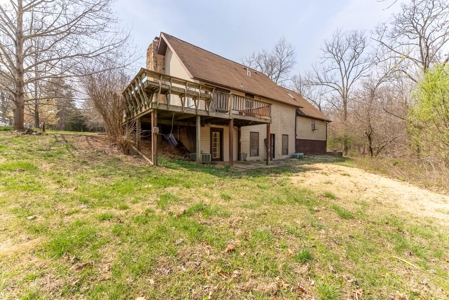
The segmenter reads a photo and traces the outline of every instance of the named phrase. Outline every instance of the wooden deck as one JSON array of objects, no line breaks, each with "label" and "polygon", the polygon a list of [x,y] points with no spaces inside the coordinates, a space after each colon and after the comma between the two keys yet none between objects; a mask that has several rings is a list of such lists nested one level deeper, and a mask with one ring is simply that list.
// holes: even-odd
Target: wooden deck
[{"label": "wooden deck", "polygon": [[125,120],[134,120],[149,113],[154,110],[160,110],[191,115],[191,117],[202,116],[225,120],[234,119],[245,121],[252,124],[264,124],[271,123],[271,104],[250,98],[215,91],[214,87],[203,85],[190,81],[144,69],[141,69],[137,75],[123,92],[126,102],[125,115]]},{"label": "wooden deck", "polygon": [[[251,98],[233,94],[220,92],[215,87],[194,82],[145,69],[141,69],[135,77],[123,92],[126,104],[124,122],[130,124],[135,122],[136,146],[135,150],[139,153],[142,124],[150,125],[151,131],[151,158],[147,160],[152,164],[157,165],[157,137],[160,129],[157,125],[168,124],[182,126],[196,126],[196,149],[201,149],[201,126],[205,124],[211,124],[229,126],[229,166],[233,165],[233,136],[234,132],[231,128],[261,124],[266,124],[267,130],[268,147],[266,163],[269,164],[270,140],[271,104]],[[197,155],[197,163],[201,163],[201,155]],[[240,150],[240,134],[238,148]]]}]

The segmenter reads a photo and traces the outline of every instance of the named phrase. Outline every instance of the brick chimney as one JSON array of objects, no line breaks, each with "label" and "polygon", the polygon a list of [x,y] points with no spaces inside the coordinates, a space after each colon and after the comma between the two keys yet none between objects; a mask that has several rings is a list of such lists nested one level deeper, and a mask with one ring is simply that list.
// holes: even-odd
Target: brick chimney
[{"label": "brick chimney", "polygon": [[157,54],[160,39],[159,37],[155,37],[153,41],[149,46],[147,50],[146,63],[146,68],[150,70],[162,73],[165,73],[165,56]]}]

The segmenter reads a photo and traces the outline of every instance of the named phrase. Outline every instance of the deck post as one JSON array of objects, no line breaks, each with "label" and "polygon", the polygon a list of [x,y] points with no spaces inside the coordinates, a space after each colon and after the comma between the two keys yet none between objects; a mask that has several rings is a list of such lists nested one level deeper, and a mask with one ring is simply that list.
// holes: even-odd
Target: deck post
[{"label": "deck post", "polygon": [[234,126],[234,120],[232,117],[229,122],[229,166],[233,166],[234,157],[233,156],[233,144]]},{"label": "deck post", "polygon": [[270,157],[271,146],[270,143],[270,125],[268,122],[267,126],[266,130],[267,130],[266,134],[267,138],[267,144],[266,142],[267,147],[266,156],[266,165],[269,165]]},{"label": "deck post", "polygon": [[201,149],[200,151],[201,145],[201,118],[198,114],[196,117],[196,158],[197,164],[201,164],[202,163],[201,156]]},{"label": "deck post", "polygon": [[136,121],[136,147],[139,151],[140,150],[141,140],[141,119],[139,116]]},{"label": "deck post", "polygon": [[151,140],[152,146],[151,155],[151,159],[153,163],[153,165],[157,166],[158,165],[157,158],[157,144],[158,134],[155,129],[156,127],[157,129],[157,110],[152,110],[151,115],[152,138]]},{"label": "deck post", "polygon": [[241,152],[241,126],[238,126],[238,151],[237,149],[238,153],[238,157],[237,160],[240,161],[242,161]]}]

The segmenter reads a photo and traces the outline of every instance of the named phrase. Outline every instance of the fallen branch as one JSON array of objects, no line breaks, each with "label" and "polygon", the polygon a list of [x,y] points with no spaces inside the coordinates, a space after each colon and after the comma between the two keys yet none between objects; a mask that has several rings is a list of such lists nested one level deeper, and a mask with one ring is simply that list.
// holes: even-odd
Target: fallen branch
[{"label": "fallen branch", "polygon": [[153,162],[148,158],[140,151],[133,145],[130,145],[130,147],[146,160],[148,163],[149,161],[149,164],[153,165]]},{"label": "fallen branch", "polygon": [[408,261],[399,257],[395,256],[392,256],[395,258],[408,264],[413,267],[417,269],[421,269],[419,267]]}]

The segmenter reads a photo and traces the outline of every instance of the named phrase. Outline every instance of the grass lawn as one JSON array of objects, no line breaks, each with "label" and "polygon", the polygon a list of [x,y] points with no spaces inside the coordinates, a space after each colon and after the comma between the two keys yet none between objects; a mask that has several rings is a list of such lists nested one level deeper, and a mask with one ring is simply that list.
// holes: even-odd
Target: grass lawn
[{"label": "grass lawn", "polygon": [[237,171],[230,169],[196,165],[182,161],[160,159],[161,167],[148,167],[138,158],[122,156],[107,147],[101,148],[95,135],[65,135],[54,133],[44,136],[25,136],[0,131],[0,299],[134,299],[141,297],[148,299],[439,299],[449,299],[449,245],[448,228],[437,220],[409,214],[400,210],[388,212],[374,203],[352,199],[340,199],[330,192],[315,193],[292,181],[290,177],[305,171],[300,161],[276,168]]}]

